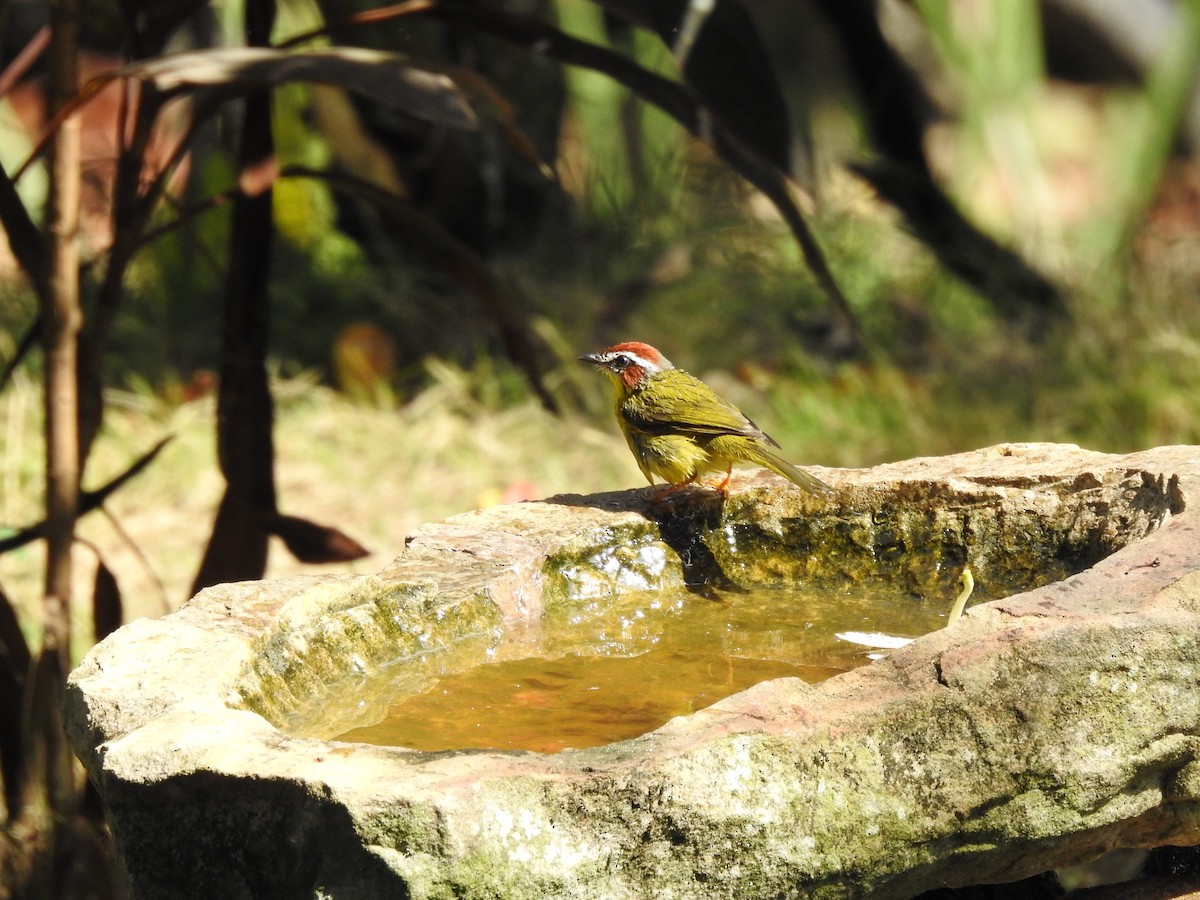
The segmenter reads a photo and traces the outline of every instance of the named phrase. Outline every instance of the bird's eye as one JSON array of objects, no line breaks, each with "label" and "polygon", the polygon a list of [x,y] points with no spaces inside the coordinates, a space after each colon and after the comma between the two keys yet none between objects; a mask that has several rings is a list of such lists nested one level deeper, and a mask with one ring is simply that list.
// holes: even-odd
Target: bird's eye
[{"label": "bird's eye", "polygon": [[621,371],[630,365],[632,361],[629,357],[623,354],[617,354],[612,361],[612,366],[614,370]]}]

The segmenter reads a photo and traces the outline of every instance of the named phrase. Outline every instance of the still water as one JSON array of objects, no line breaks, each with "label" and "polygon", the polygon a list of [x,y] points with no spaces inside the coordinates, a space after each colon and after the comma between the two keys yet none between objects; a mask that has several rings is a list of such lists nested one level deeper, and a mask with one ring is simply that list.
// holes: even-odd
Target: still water
[{"label": "still water", "polygon": [[[433,751],[472,748],[519,749],[547,752],[599,745],[644,734],[676,716],[694,712],[764,680],[793,676],[813,683],[869,661],[871,650],[837,636],[849,632],[867,632],[899,638],[914,638],[944,625],[949,603],[924,601],[876,587],[855,590],[814,588],[725,593],[715,600],[685,592],[632,593],[618,600],[547,614],[535,639],[513,658],[512,649],[490,648],[477,665],[451,666],[425,679],[417,692],[398,665],[383,721],[346,732],[337,739]],[[389,691],[387,680],[372,690]]]}]

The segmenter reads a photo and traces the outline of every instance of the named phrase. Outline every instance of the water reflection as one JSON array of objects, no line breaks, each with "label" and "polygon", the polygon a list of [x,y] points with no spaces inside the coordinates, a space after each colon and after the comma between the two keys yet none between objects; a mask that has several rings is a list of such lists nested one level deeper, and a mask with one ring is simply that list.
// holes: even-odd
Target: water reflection
[{"label": "water reflection", "polygon": [[924,602],[877,587],[870,589],[773,589],[723,595],[717,602],[686,591],[636,593],[553,611],[547,615],[536,646],[493,648],[485,662],[458,667],[443,659],[439,673],[427,673],[415,691],[409,666],[397,666],[392,677],[375,679],[366,689],[385,693],[388,712],[384,720],[343,733],[339,739],[431,750],[478,748],[522,749],[546,752],[599,745],[647,733],[675,716],[691,713],[765,680],[793,675],[814,682],[868,662],[868,649],[838,638],[837,632],[871,632],[902,638],[914,638],[944,624],[946,604]]}]

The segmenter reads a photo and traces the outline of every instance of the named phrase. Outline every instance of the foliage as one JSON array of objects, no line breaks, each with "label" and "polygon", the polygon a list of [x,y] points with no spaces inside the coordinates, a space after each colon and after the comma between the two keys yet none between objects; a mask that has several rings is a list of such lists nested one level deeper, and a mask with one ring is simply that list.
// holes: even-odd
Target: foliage
[{"label": "foliage", "polygon": [[[2,873],[17,894],[68,895],[53,862],[93,840],[95,815],[52,727],[36,729],[30,711],[53,712],[68,658],[122,620],[130,596],[155,597],[142,614],[172,609],[194,586],[264,574],[272,537],[292,551],[272,572],[314,561],[345,566],[368,549],[326,521],[347,525],[377,548],[397,547],[409,526],[473,503],[637,483],[636,470],[613,432],[590,423],[609,414],[605,392],[573,367],[577,350],[623,336],[649,340],[735,397],[800,460],[850,466],[1019,438],[1076,440],[1111,450],[1200,437],[1192,373],[1197,353],[1195,234],[1158,212],[1187,170],[1171,160],[1200,46],[1197,4],[1179,3],[1179,26],[1141,85],[1082,100],[1049,79],[1033,0],[913,4],[940,65],[916,79],[870,5],[814,0],[812,5],[844,55],[842,94],[857,95],[857,119],[831,139],[813,101],[815,146],[848,145],[855,177],[825,173],[818,207],[787,176],[794,156],[818,170],[788,125],[788,84],[774,79],[763,38],[738,0],[693,7],[623,0],[541,2],[522,15],[503,5],[417,0],[366,11],[350,4],[101,4],[53,0],[51,115],[27,162],[2,155],[0,220],[31,291],[0,303],[6,430],[3,549],[25,575],[45,565],[44,613],[0,596],[0,747],[11,842]],[[102,23],[121,49],[88,79],[76,79],[78,22]],[[71,163],[73,128],[92,115],[121,137],[103,158]],[[140,510],[188,509],[187,528],[165,547],[134,549],[163,526]],[[954,122],[928,127],[921,107],[927,90],[945,100]],[[313,369],[333,371],[356,407],[314,386]],[[1083,171],[1092,204],[1064,195],[1065,170]],[[217,514],[203,559],[195,523]],[[82,196],[83,242],[72,240],[72,205]],[[71,593],[90,596],[88,615],[69,618]],[[87,545],[88,566],[70,568],[75,538]],[[31,398],[35,378],[49,385],[41,414]],[[217,450],[204,446],[206,422],[217,417]],[[218,33],[249,35],[248,46],[224,45]],[[28,183],[45,177],[45,212]],[[1064,138],[1061,118],[1086,126]]]}]

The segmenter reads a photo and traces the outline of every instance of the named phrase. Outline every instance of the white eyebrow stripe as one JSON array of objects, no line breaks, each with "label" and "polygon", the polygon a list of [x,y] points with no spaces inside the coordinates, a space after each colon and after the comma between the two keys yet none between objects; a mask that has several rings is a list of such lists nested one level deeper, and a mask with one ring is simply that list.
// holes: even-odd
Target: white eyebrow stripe
[{"label": "white eyebrow stripe", "polygon": [[615,359],[619,356],[625,356],[635,364],[644,369],[652,371],[660,369],[665,367],[657,363],[650,361],[636,352],[627,350],[621,350],[617,351],[613,351],[609,356],[610,361]]}]

